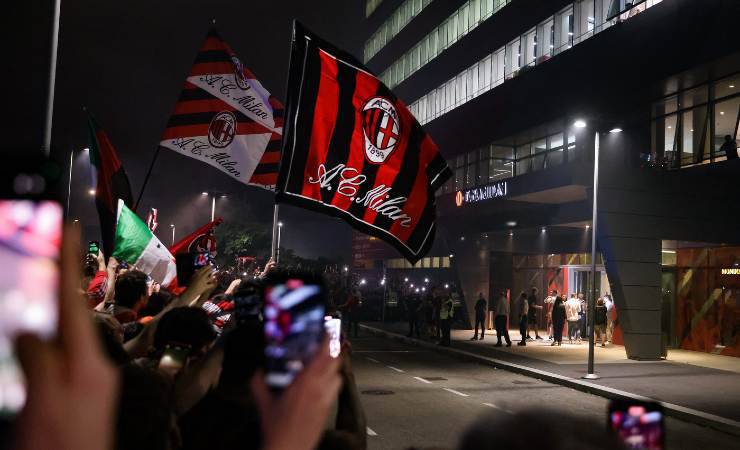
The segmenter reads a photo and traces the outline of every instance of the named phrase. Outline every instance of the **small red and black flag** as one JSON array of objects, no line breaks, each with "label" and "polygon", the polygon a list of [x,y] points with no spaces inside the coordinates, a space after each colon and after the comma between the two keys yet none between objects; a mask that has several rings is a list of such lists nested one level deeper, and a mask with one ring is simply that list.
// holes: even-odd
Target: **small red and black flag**
[{"label": "small red and black flag", "polygon": [[131,209],[133,202],[130,184],[126,173],[110,140],[107,135],[90,114],[88,114],[89,150],[90,161],[97,173],[97,182],[95,194],[96,204],[100,220],[101,234],[104,254],[109,257],[114,249],[118,198],[122,200]]},{"label": "small red and black flag", "polygon": [[278,202],[289,203],[341,217],[362,232],[385,240],[396,248],[411,262],[419,260],[432,244],[435,230],[435,191],[451,176],[451,172],[434,143],[403,103],[365,67],[351,56],[323,41],[295,21],[293,33],[283,151],[276,193]]}]

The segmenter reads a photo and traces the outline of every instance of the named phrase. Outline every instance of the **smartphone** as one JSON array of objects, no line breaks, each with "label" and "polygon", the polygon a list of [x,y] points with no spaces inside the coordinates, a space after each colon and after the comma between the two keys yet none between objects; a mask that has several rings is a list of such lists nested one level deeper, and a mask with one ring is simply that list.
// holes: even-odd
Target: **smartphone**
[{"label": "smartphone", "polygon": [[628,449],[653,450],[663,450],[665,438],[664,415],[663,408],[659,403],[651,402],[612,400],[609,405],[608,418],[608,427],[617,434]]},{"label": "smartphone", "polygon": [[99,252],[100,248],[100,245],[98,241],[89,241],[88,246],[88,254],[97,256]]},{"label": "smartphone", "polygon": [[262,299],[262,293],[260,288],[256,283],[249,281],[243,281],[236,289],[232,296],[234,304],[234,313],[237,320],[241,321],[253,319],[259,319],[263,304]]},{"label": "smartphone", "polygon": [[324,338],[326,293],[323,283],[318,278],[290,276],[278,281],[274,278],[266,283],[264,290],[264,323],[266,367],[266,383],[274,390],[281,390],[287,387],[303,369],[306,364],[313,358]]},{"label": "smartphone", "polygon": [[327,335],[329,338],[330,355],[334,358],[340,357],[341,349],[341,319],[330,316],[325,316],[325,327]]},{"label": "smartphone", "polygon": [[0,273],[0,415],[13,416],[25,405],[26,393],[22,371],[17,362],[13,349],[13,341],[19,334],[28,333],[37,335],[44,339],[50,339],[56,334],[58,318],[58,295],[59,275],[58,262],[62,236],[63,212],[59,203],[48,200],[1,199],[0,204],[0,264],[4,268]]},{"label": "smartphone", "polygon": [[174,375],[184,366],[186,361],[190,354],[191,350],[190,345],[175,343],[168,343],[166,346],[159,363],[159,368],[165,372]]},{"label": "smartphone", "polygon": [[187,286],[189,283],[195,271],[207,265],[211,264],[211,258],[209,252],[199,252],[197,253],[189,253],[176,255],[176,260],[177,280],[179,286]]}]

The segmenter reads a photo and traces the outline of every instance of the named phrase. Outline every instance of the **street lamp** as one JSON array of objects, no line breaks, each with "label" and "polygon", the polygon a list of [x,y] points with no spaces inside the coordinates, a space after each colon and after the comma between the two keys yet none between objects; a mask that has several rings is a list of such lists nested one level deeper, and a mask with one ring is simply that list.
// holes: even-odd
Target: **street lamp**
[{"label": "street lamp", "polygon": [[210,193],[206,191],[204,191],[200,194],[203,196],[207,196],[212,195],[211,216],[211,221],[212,223],[215,219],[215,215],[216,197],[224,198],[228,197],[226,193],[216,192]]},{"label": "street lamp", "polygon": [[174,224],[170,224],[170,226],[172,230],[172,245],[174,245],[175,241],[175,236],[176,226]]},{"label": "street lamp", "polygon": [[[600,160],[600,132],[595,128],[594,137],[594,153],[593,186],[592,221],[591,226],[586,225],[586,230],[592,227],[591,234],[591,294],[588,303],[588,315],[587,328],[589,341],[588,354],[588,361],[587,374],[582,378],[589,379],[596,379],[601,378],[594,371],[594,331],[596,295],[596,260],[597,238],[598,223],[597,219],[598,203],[599,170]],[[582,120],[576,120],[574,124],[575,128],[586,128],[586,123]],[[617,134],[623,131],[621,128],[615,127],[609,130],[609,134]]]},{"label": "street lamp", "polygon": [[90,189],[89,188],[88,193],[91,196],[95,196],[96,194],[96,190],[94,189]]}]

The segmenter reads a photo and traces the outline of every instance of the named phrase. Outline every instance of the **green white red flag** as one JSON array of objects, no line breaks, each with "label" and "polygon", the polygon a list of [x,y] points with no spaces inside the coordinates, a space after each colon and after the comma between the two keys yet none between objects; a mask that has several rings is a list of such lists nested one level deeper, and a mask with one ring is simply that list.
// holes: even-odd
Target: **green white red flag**
[{"label": "green white red flag", "polygon": [[113,255],[117,260],[123,261],[149,275],[153,280],[166,287],[176,280],[176,266],[175,259],[164,244],[155,236],[143,221],[119,199],[118,204],[117,222],[115,236],[115,248]]}]

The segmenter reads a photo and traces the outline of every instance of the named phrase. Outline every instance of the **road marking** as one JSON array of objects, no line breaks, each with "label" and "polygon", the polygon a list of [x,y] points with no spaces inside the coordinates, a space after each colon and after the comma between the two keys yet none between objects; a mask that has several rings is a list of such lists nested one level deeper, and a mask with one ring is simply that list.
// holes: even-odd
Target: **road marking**
[{"label": "road marking", "polygon": [[366,359],[374,363],[379,363],[379,361],[375,359],[368,357],[366,357]]},{"label": "road marking", "polygon": [[431,384],[432,384],[432,382],[425,379],[421,377],[412,377],[415,379],[424,383]]},{"label": "road marking", "polygon": [[509,414],[514,414],[512,411],[505,409],[493,404],[489,403],[483,403],[483,405],[499,410],[505,412]]},{"label": "road marking", "polygon": [[454,394],[464,397],[469,397],[469,395],[449,388],[442,388],[445,390]]},{"label": "road marking", "polygon": [[366,431],[368,436],[377,436],[377,433],[370,428],[368,427],[366,427]]},{"label": "road marking", "polygon": [[385,366],[397,372],[401,373],[405,373],[405,371],[389,365]]}]

